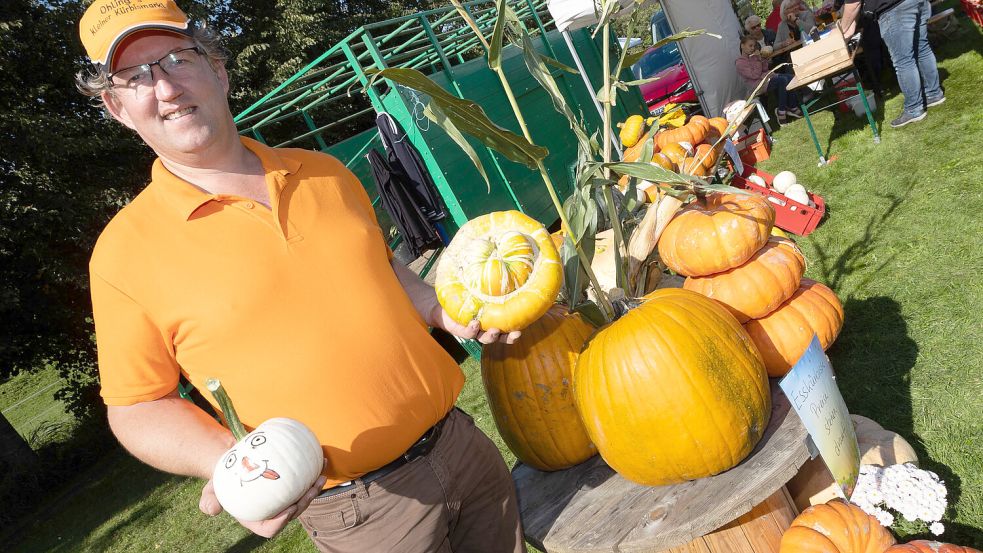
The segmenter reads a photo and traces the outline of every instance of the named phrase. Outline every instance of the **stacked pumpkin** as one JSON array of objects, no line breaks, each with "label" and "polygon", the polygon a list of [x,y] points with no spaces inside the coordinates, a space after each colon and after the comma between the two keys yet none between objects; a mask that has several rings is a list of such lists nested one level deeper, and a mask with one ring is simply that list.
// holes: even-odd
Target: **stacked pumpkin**
[{"label": "stacked pumpkin", "polygon": [[713,194],[682,209],[668,225],[658,244],[660,257],[669,268],[686,277],[683,287],[718,301],[745,327],[762,356],[769,376],[778,377],[786,374],[808,347],[813,335],[817,334],[823,349],[829,348],[843,325],[843,308],[835,295],[828,287],[804,277],[805,261],[797,246],[787,239],[771,235],[776,213],[764,198],[756,195]]},{"label": "stacked pumpkin", "polygon": [[[655,133],[652,139],[653,155],[647,162],[669,170],[700,177],[707,177],[715,166],[724,146],[720,138],[726,134],[728,124],[727,120],[719,117],[708,119],[700,115],[693,115],[687,123],[677,128],[665,129]],[[640,119],[636,121],[630,118],[622,127],[622,143],[626,146],[622,161],[631,162],[646,161],[640,159],[647,141],[641,139],[646,136],[645,127],[646,121]],[[651,182],[643,181],[638,184],[639,198],[651,202],[656,202],[657,188]],[[627,188],[629,177],[625,176],[619,180],[619,186],[624,192]]]}]

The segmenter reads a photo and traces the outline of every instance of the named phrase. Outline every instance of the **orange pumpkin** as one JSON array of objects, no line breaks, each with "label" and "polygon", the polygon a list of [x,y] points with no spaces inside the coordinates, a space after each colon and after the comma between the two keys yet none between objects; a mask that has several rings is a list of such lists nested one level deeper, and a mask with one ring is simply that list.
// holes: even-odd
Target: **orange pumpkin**
[{"label": "orange pumpkin", "polygon": [[706,197],[705,202],[697,201],[680,210],[667,226],[658,243],[659,254],[664,263],[676,273],[686,276],[703,276],[721,272],[745,264],[767,241],[775,219],[775,209],[762,197],[757,195],[715,193]]},{"label": "orange pumpkin", "polygon": [[686,142],[694,146],[703,142],[706,136],[707,132],[704,128],[698,125],[691,124],[687,124],[677,128],[662,131],[655,135],[655,141],[660,150],[664,149],[666,145],[674,143]]},{"label": "orange pumpkin", "polygon": [[750,339],[732,316],[719,304],[696,293],[680,289],[660,289],[644,297],[641,305],[595,333],[578,360],[574,375],[574,392],[576,404],[589,434],[605,461],[625,478],[644,485],[664,485],[714,475],[735,466],[748,455],[763,434],[771,414],[769,385],[761,361]]},{"label": "orange pumpkin", "polygon": [[695,157],[686,157],[680,165],[679,167],[681,172],[694,176],[703,177],[708,175],[708,169]]},{"label": "orange pumpkin", "polygon": [[884,551],[884,553],[983,553],[979,550],[969,547],[934,541],[922,540],[917,540],[903,544],[898,544],[891,547]]},{"label": "orange pumpkin", "polygon": [[644,145],[646,141],[639,141],[632,146],[624,149],[622,156],[622,160],[626,162],[634,162],[638,161],[641,155]]},{"label": "orange pumpkin", "polygon": [[469,221],[460,228],[438,262],[435,285],[438,301],[452,319],[467,326],[472,320],[478,320],[482,329],[497,328],[504,331],[521,330],[539,318],[553,305],[562,283],[562,264],[550,235],[541,223],[520,212],[513,210],[486,214]]},{"label": "orange pumpkin", "polygon": [[660,152],[653,155],[652,163],[661,167],[667,170],[676,172],[677,169],[676,164],[667,156],[662,152]]},{"label": "orange pumpkin", "polygon": [[729,123],[725,118],[719,117],[715,117],[708,120],[709,124],[717,131],[720,136],[726,136]]},{"label": "orange pumpkin", "polygon": [[703,129],[704,133],[708,133],[712,127],[709,122],[708,118],[698,114],[691,117],[689,123],[698,126]]},{"label": "orange pumpkin", "polygon": [[511,345],[499,342],[484,346],[481,358],[481,373],[491,412],[501,435],[508,446],[523,463],[544,471],[560,470],[582,462],[598,453],[589,438],[575,406],[571,388],[572,372],[584,343],[595,329],[577,314],[570,314],[561,306],[554,306],[543,317],[524,329],[520,340]]},{"label": "orange pumpkin", "polygon": [[896,542],[893,535],[874,518],[855,505],[840,499],[836,499],[826,503],[809,507],[793,520],[790,527],[782,536],[779,553],[882,553]]},{"label": "orange pumpkin", "polygon": [[702,160],[702,165],[708,172],[712,170],[716,164],[717,158],[717,152],[710,144],[702,144],[697,147],[693,157],[698,160]]},{"label": "orange pumpkin", "polygon": [[805,260],[797,246],[791,241],[773,237],[743,265],[723,272],[701,277],[688,277],[682,287],[696,292],[721,302],[742,324],[751,319],[763,317],[776,309],[797,291],[805,268]]},{"label": "orange pumpkin", "polygon": [[813,280],[803,278],[799,288],[789,299],[773,312],[761,318],[748,321],[745,326],[761,353],[770,377],[779,377],[785,375],[807,349],[813,335],[817,335],[824,350],[832,344],[842,328],[844,317],[842,305],[831,289]]},{"label": "orange pumpkin", "polygon": [[681,165],[687,154],[687,150],[677,143],[669,143],[661,147],[660,153],[677,166]]}]

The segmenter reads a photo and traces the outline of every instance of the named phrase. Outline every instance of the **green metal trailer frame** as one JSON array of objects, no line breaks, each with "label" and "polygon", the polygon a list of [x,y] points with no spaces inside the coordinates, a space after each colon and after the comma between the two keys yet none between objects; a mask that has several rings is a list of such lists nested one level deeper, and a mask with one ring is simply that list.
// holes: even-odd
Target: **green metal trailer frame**
[{"label": "green metal trailer frame", "polygon": [[[556,220],[555,211],[538,174],[472,141],[491,182],[487,185],[464,153],[447,135],[422,115],[424,98],[384,80],[368,86],[369,70],[390,67],[410,67],[422,71],[453,94],[476,101],[495,123],[519,133],[519,128],[496,75],[487,68],[485,54],[476,36],[452,6],[362,26],[234,118],[242,134],[272,145],[314,148],[331,154],[343,161],[361,180],[377,208],[380,224],[389,231],[393,248],[400,242],[381,207],[365,155],[371,147],[381,147],[372,114],[388,112],[404,129],[429,170],[449,214],[445,229],[450,234],[473,217],[495,210],[518,209],[548,225]],[[529,125],[534,142],[551,150],[545,163],[562,199],[572,191],[577,143],[566,130],[567,121],[554,110],[548,96],[525,69],[520,49],[508,45],[503,52],[503,66]],[[547,9],[545,0],[510,0],[509,4],[535,36],[536,47],[546,55],[573,67],[573,60]],[[598,130],[602,124],[581,77],[554,68],[553,74],[569,104],[578,110],[588,130]],[[570,33],[596,91],[601,85],[601,53],[598,39],[592,39],[586,29]],[[490,37],[497,14],[494,2],[474,0],[463,5],[485,35]],[[635,89],[619,95],[614,117],[619,120],[632,113],[645,113],[641,96]]]}]

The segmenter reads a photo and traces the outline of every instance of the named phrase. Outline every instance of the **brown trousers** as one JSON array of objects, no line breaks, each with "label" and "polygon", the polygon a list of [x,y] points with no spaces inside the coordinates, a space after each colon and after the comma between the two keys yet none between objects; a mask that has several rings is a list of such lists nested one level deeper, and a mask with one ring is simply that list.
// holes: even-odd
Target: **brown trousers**
[{"label": "brown trousers", "polygon": [[433,451],[366,485],[357,479],[347,491],[314,500],[299,519],[320,552],[340,553],[525,553],[519,519],[515,488],[510,474],[495,444],[477,428],[469,415],[456,409],[449,414]]}]

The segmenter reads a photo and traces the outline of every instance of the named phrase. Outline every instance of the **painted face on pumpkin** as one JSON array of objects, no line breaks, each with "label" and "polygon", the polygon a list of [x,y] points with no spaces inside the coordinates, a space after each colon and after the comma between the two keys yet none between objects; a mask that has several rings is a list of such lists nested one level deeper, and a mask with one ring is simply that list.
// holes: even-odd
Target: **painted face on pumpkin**
[{"label": "painted face on pumpkin", "polygon": [[223,462],[224,468],[237,476],[241,485],[262,478],[274,480],[279,479],[280,475],[275,471],[269,468],[269,460],[264,453],[268,439],[263,431],[255,431],[246,436],[240,445],[228,451]]}]

